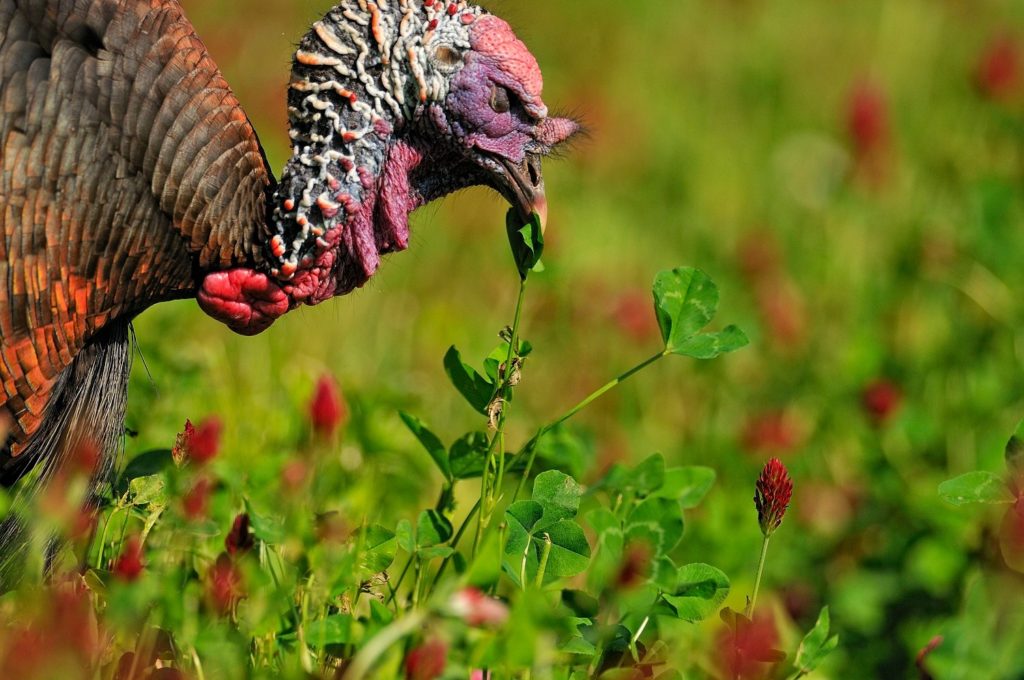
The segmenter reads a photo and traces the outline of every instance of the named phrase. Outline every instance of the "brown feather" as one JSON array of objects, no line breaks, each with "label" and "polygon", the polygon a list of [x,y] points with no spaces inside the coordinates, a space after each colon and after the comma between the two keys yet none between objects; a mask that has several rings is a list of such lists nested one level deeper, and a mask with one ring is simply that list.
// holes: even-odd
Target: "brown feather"
[{"label": "brown feather", "polygon": [[265,196],[272,181],[250,122],[175,0],[0,0],[0,407],[13,416],[13,444],[7,455],[18,456],[39,427],[56,381],[97,334],[114,321],[126,321],[155,302],[193,296],[198,272],[259,263],[265,225]]}]

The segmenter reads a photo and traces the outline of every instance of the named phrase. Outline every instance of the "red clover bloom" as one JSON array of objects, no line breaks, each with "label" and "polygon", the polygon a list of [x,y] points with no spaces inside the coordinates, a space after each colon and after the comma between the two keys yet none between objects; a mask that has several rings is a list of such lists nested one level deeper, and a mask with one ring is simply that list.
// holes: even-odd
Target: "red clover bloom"
[{"label": "red clover bloom", "polygon": [[756,489],[754,500],[762,533],[767,537],[771,535],[780,526],[791,499],[793,484],[788,472],[782,462],[776,458],[772,458],[764,467],[756,484]]}]

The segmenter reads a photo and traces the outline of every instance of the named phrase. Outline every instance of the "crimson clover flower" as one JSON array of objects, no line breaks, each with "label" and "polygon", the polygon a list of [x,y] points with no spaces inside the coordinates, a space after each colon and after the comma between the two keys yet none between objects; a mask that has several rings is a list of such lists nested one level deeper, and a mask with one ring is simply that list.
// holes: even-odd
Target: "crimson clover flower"
[{"label": "crimson clover flower", "polygon": [[184,430],[178,434],[171,454],[179,464],[188,459],[199,465],[205,464],[217,456],[220,446],[220,439],[223,426],[220,420],[215,417],[208,417],[200,423],[198,427],[194,426],[190,420],[186,420]]},{"label": "crimson clover flower", "polygon": [[325,373],[319,380],[309,406],[309,414],[314,430],[319,434],[326,437],[330,436],[348,419],[348,412],[338,382],[331,376]]},{"label": "crimson clover flower", "polygon": [[793,484],[788,472],[783,463],[778,458],[772,458],[764,467],[756,484],[754,501],[761,530],[765,537],[770,536],[780,526],[791,499]]}]

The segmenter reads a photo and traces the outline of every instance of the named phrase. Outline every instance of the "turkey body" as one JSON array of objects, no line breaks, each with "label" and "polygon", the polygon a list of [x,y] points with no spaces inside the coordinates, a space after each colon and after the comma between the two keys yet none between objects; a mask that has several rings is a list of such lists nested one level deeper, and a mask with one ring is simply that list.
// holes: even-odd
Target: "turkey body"
[{"label": "turkey body", "polygon": [[[11,486],[35,466],[41,473],[21,488],[27,496],[40,487],[76,452],[89,448],[100,454],[94,485],[105,479],[121,442],[130,365],[130,320],[149,306],[174,299],[195,298],[205,312],[237,332],[252,336],[298,306],[317,304],[360,287],[376,272],[383,256],[409,247],[409,214],[422,205],[469,186],[487,185],[505,196],[524,223],[547,210],[540,161],[579,130],[576,121],[548,116],[539,64],[507,23],[467,0],[341,0],[301,39],[294,56],[288,95],[288,130],[293,152],[276,183],[250,122],[176,0],[0,0],[0,434],[0,485]],[[0,529],[0,563],[18,530],[12,517]]]},{"label": "turkey body", "polygon": [[0,451],[0,481],[9,486],[41,459],[52,467],[85,436],[109,450],[121,436],[129,359],[128,322],[145,308],[159,302],[195,296],[201,273],[257,264],[262,257],[259,245],[265,232],[267,196],[274,185],[255,131],[176,0],[0,0],[0,415],[9,434]]}]

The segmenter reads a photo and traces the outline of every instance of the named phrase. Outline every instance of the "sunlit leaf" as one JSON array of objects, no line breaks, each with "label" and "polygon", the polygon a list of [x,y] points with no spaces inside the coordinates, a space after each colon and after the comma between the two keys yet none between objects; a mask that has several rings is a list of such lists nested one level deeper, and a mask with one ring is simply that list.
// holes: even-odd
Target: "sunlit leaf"
[{"label": "sunlit leaf", "polygon": [[486,408],[494,392],[494,383],[478,373],[475,369],[463,361],[460,352],[453,345],[444,356],[444,365],[445,371],[454,387],[473,408],[480,414],[486,414]]},{"label": "sunlit leaf", "polygon": [[434,461],[437,466],[447,480],[451,481],[453,477],[447,449],[438,437],[418,418],[402,411],[399,415],[406,426],[415,436]]},{"label": "sunlit leaf", "polygon": [[671,594],[665,594],[664,598],[675,610],[679,618],[691,622],[702,621],[714,613],[727,597],[730,587],[729,579],[723,572],[707,564],[696,563],[684,566],[679,569],[676,588]]},{"label": "sunlit leaf", "polygon": [[803,639],[797,651],[795,665],[798,670],[806,674],[810,673],[816,669],[820,664],[838,645],[838,636],[834,635],[829,638],[830,626],[829,610],[826,605],[821,611],[814,627]]},{"label": "sunlit leaf", "polygon": [[938,488],[938,492],[941,498],[947,502],[957,506],[975,503],[995,504],[1004,503],[1013,503],[1015,498],[1001,477],[987,471],[973,471],[944,482]]}]

